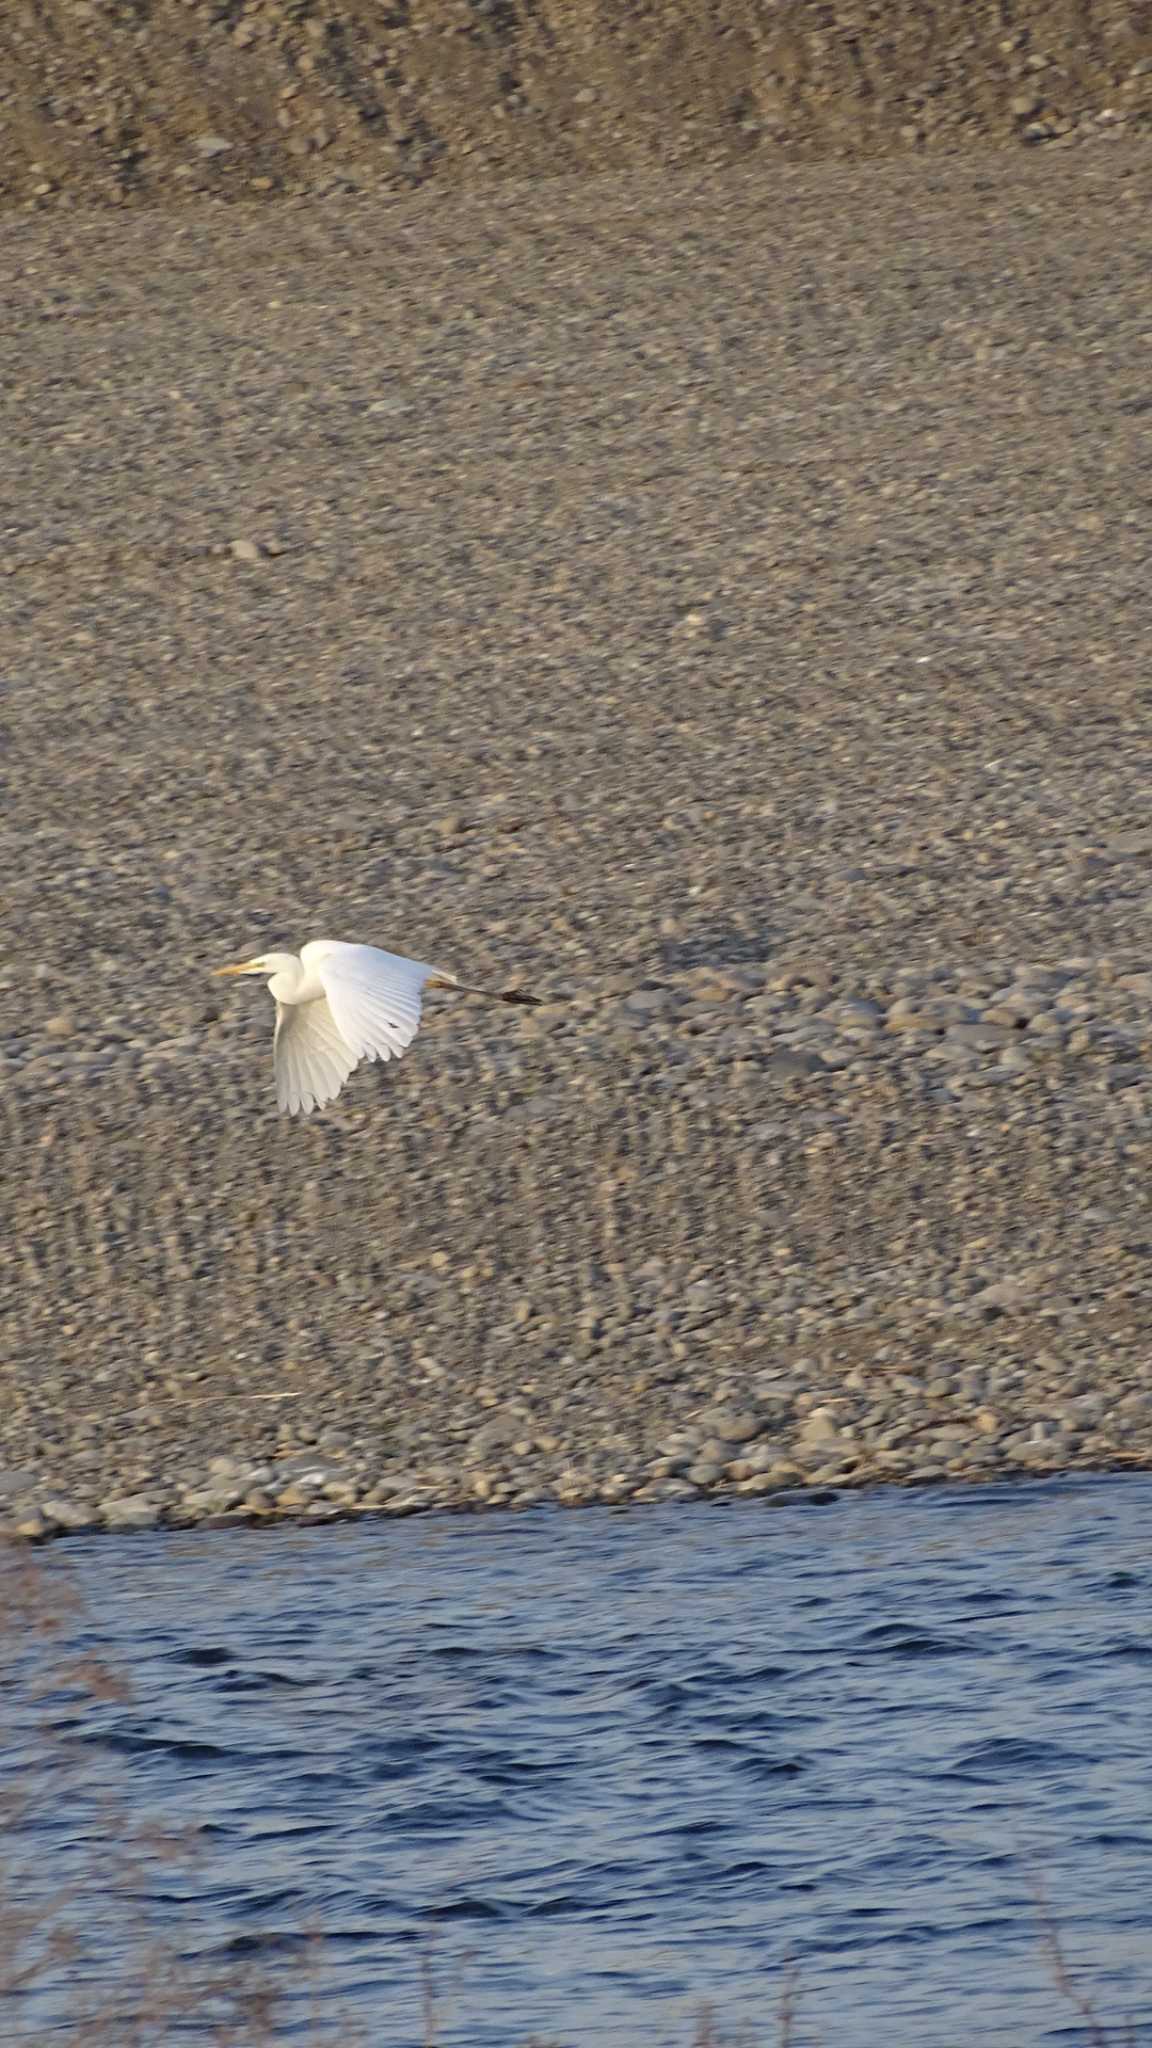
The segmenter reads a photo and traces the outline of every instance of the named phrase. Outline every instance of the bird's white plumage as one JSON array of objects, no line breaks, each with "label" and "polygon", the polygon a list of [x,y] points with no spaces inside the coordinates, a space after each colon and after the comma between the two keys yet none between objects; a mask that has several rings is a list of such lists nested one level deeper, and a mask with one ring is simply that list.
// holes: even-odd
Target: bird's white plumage
[{"label": "bird's white plumage", "polygon": [[304,946],[299,955],[272,952],[217,972],[265,975],[276,1006],[274,1069],[278,1106],[289,1114],[306,1113],[334,1099],[359,1062],[398,1058],[412,1042],[420,1025],[423,986],[432,979],[450,987],[455,978],[434,967],[368,946],[320,940]]},{"label": "bird's white plumage", "polygon": [[358,1062],[336,1027],[327,1000],[322,997],[307,1003],[277,1004],[274,1044],[274,1070],[278,1107],[289,1114],[306,1113],[335,1098]]},{"label": "bird's white plumage", "polygon": [[423,986],[438,973],[434,967],[366,946],[319,940],[303,947],[300,957],[306,972],[318,974],[336,1030],[355,1059],[382,1060],[399,1057],[411,1043],[420,1025]]},{"label": "bird's white plumage", "polygon": [[307,943],[298,954],[271,952],[214,971],[220,975],[263,975],[276,1005],[274,1067],[278,1105],[289,1114],[306,1113],[334,1099],[360,1060],[383,1061],[400,1057],[417,1034],[421,1017],[423,990],[429,984],[512,1004],[537,1003],[541,999],[521,990],[491,991],[462,984],[444,970],[369,946],[326,940]]}]

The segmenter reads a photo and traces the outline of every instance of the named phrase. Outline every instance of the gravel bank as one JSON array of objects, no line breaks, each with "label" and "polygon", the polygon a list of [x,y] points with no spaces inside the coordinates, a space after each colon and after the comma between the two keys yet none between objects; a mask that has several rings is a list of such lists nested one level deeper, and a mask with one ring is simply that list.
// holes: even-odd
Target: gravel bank
[{"label": "gravel bank", "polygon": [[1046,152],[1152,128],[1152,37],[1145,7],[1112,0],[849,0],[710,0],[705,8],[660,0],[423,0],[383,7],[378,0],[42,0],[0,9],[0,205],[50,213],[88,205],[181,207],[208,199],[277,203],[283,194],[487,187],[494,178],[584,177],[699,164],[871,158],[1017,146]]},{"label": "gravel bank", "polygon": [[[12,424],[0,516],[7,891],[0,1009],[6,1214],[0,1241],[0,1506],[22,1532],[457,1505],[682,1497],[1152,1461],[1148,1195],[1152,1154],[1147,306],[1152,158],[1121,147],[1047,157],[789,170],[515,189],[454,201],[285,203],[277,212],[22,221],[0,251]],[[320,935],[373,939],[480,977],[528,978],[550,1003],[522,1017],[444,998],[400,1067],[358,1075],[338,1105],[300,1126],[271,1108],[269,1004],[257,987],[219,995],[204,970],[243,951]]]}]

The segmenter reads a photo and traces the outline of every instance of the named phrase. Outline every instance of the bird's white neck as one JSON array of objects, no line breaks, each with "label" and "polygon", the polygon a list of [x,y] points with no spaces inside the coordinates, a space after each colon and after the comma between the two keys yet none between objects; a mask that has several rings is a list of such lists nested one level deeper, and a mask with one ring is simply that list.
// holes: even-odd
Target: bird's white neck
[{"label": "bird's white neck", "polygon": [[268,988],[270,993],[278,1003],[291,1004],[305,1000],[304,985],[307,978],[303,963],[296,955],[278,953],[265,956],[264,967],[269,973]]}]

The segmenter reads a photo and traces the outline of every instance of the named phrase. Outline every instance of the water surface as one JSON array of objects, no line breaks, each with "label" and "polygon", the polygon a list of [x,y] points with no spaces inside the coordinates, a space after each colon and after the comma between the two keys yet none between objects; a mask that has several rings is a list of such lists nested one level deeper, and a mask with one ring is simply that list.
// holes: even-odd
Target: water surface
[{"label": "water surface", "polygon": [[[580,2048],[688,2044],[702,1999],[726,2028],[774,2044],[782,1964],[793,1958],[800,1996],[795,2048],[956,2048],[957,2043],[1085,2042],[1090,2036],[1054,1988],[1036,1922],[1039,1872],[1072,1963],[1108,2021],[1130,2021],[1133,2042],[1152,2042],[1152,1477],[1136,1476],[843,1497],[828,1507],[703,1506],[390,1521],[336,1528],[76,1540],[54,1549],[47,1569],[78,1573],[89,1610],[85,1641],[131,1680],[131,1699],[52,1707],[61,1749],[45,1764],[23,1847],[35,1846],[30,1885],[90,1884],[96,1786],[138,1822],[195,1824],[200,1851],[150,1902],[164,1937],[201,1963],[255,1956],[289,1989],[278,2038],[322,2041],[329,2022],[359,2020],[374,2048],[408,2048],[421,2037],[421,1960],[431,1955],[444,2048],[510,2048],[533,2034]],[[322,1934],[323,2001],[310,2018],[287,1961],[306,1928]],[[43,1999],[31,2039],[66,2037],[69,2024]]]}]

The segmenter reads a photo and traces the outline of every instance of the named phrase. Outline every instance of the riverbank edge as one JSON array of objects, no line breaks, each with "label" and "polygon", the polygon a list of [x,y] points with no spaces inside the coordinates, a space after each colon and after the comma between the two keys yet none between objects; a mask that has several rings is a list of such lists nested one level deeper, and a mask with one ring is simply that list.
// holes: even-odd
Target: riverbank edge
[{"label": "riverbank edge", "polygon": [[229,1529],[263,1530],[347,1525],[368,1520],[398,1520],[448,1514],[458,1518],[603,1508],[631,1510],[654,1506],[738,1505],[755,1499],[770,1508],[833,1506],[847,1494],[903,1493],[1072,1478],[1131,1475],[1152,1472],[1152,1448],[1104,1457],[1068,1459],[1061,1463],[1007,1463],[998,1469],[958,1463],[956,1470],[929,1470],[898,1476],[875,1471],[846,1475],[832,1484],[823,1478],[789,1483],[729,1482],[658,1490],[649,1483],[630,1493],[604,1489],[574,1497],[561,1490],[539,1490],[531,1496],[481,1499],[450,1492],[408,1495],[388,1501],[338,1501],[322,1497],[288,1508],[237,1507],[190,1513],[180,1501],[147,1503],[142,1498],[109,1504],[110,1511],[92,1517],[73,1513],[57,1518],[48,1507],[0,1518],[0,1542],[19,1548],[39,1548],[69,1537],[214,1531]]}]

